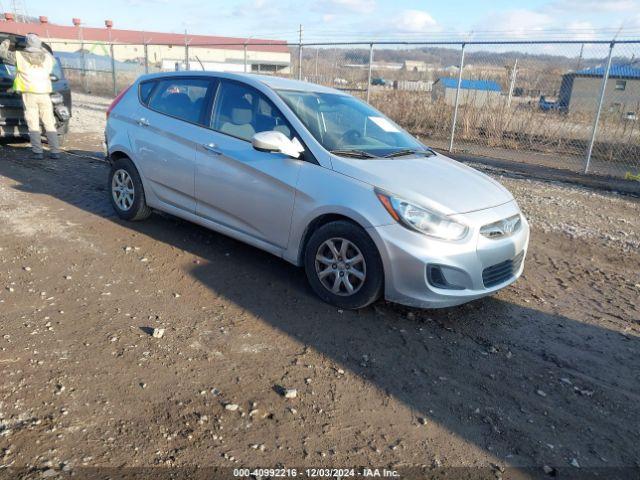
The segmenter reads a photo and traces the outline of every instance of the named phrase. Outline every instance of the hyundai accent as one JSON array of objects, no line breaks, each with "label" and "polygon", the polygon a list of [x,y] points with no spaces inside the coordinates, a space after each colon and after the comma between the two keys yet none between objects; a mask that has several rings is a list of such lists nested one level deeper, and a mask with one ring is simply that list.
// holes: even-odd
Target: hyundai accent
[{"label": "hyundai accent", "polygon": [[132,221],[146,219],[156,208],[265,250],[305,269],[311,289],[323,300],[340,308],[359,309],[383,297],[390,301],[423,308],[449,307],[490,295],[514,282],[522,274],[529,237],[529,226],[512,195],[496,181],[425,146],[373,107],[343,92],[313,84],[269,76],[208,72],[175,72],[144,75],[115,99],[107,112],[106,145],[111,167],[107,186],[112,204],[119,217]]}]

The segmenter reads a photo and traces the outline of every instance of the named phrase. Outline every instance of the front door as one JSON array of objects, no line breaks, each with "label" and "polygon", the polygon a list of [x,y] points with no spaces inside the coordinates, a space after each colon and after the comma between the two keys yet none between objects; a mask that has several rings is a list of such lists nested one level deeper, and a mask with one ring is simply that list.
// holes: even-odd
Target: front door
[{"label": "front door", "polygon": [[252,147],[251,138],[256,132],[278,130],[291,138],[294,132],[280,111],[261,93],[252,87],[232,80],[221,80],[211,118],[210,142],[197,149],[196,160],[195,190],[197,201],[196,211],[198,215],[266,243],[277,249],[287,248],[297,182],[302,160],[294,159],[283,154],[257,151]]}]

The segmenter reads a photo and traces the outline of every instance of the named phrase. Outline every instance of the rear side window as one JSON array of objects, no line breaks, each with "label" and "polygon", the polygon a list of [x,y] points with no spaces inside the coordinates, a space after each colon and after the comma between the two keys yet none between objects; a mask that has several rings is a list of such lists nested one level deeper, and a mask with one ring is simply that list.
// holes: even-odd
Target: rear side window
[{"label": "rear side window", "polygon": [[202,124],[203,115],[206,105],[206,100],[208,91],[210,84],[209,80],[205,79],[176,78],[158,81],[158,86],[154,88],[148,103],[149,108],[170,116],[193,123]]},{"label": "rear side window", "polygon": [[283,115],[272,102],[261,93],[252,87],[234,82],[224,81],[221,83],[210,127],[217,131],[245,140],[250,141],[255,133],[266,131],[279,131],[291,139],[293,131]]},{"label": "rear side window", "polygon": [[155,81],[148,81],[140,84],[139,89],[139,97],[141,102],[145,105],[147,105],[149,100],[150,95],[156,83]]}]

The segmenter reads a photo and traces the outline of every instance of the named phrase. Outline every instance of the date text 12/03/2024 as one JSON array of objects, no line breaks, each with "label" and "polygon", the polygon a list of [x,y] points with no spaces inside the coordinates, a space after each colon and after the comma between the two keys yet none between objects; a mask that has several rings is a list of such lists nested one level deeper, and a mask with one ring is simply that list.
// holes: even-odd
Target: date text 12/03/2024
[{"label": "date text 12/03/2024", "polygon": [[352,477],[375,478],[395,478],[399,477],[399,473],[394,470],[383,468],[364,468],[360,469],[352,468],[343,469],[335,468],[307,468],[303,469],[285,468],[257,468],[255,469],[243,468],[233,470],[234,477],[297,477],[320,478],[345,478]]}]

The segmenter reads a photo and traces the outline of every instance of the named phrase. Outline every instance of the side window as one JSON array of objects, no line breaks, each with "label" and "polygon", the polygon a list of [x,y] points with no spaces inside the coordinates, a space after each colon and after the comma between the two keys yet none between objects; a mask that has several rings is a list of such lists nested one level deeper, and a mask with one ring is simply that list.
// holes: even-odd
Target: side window
[{"label": "side window", "polygon": [[234,82],[222,81],[211,121],[211,128],[222,133],[245,140],[250,141],[255,133],[274,130],[281,132],[291,139],[293,135],[293,130],[280,111],[263,94],[251,87]]},{"label": "side window", "polygon": [[65,78],[64,75],[63,70],[58,57],[54,57],[54,61],[52,73],[53,74],[59,79],[62,80]]},{"label": "side window", "polygon": [[141,102],[145,105],[148,105],[149,97],[156,83],[155,81],[147,81],[140,84],[139,89],[139,97]]},{"label": "side window", "polygon": [[207,91],[211,82],[207,79],[174,78],[159,81],[157,86],[153,91],[148,103],[149,108],[168,115],[193,123],[203,124],[201,121],[206,104]]}]

